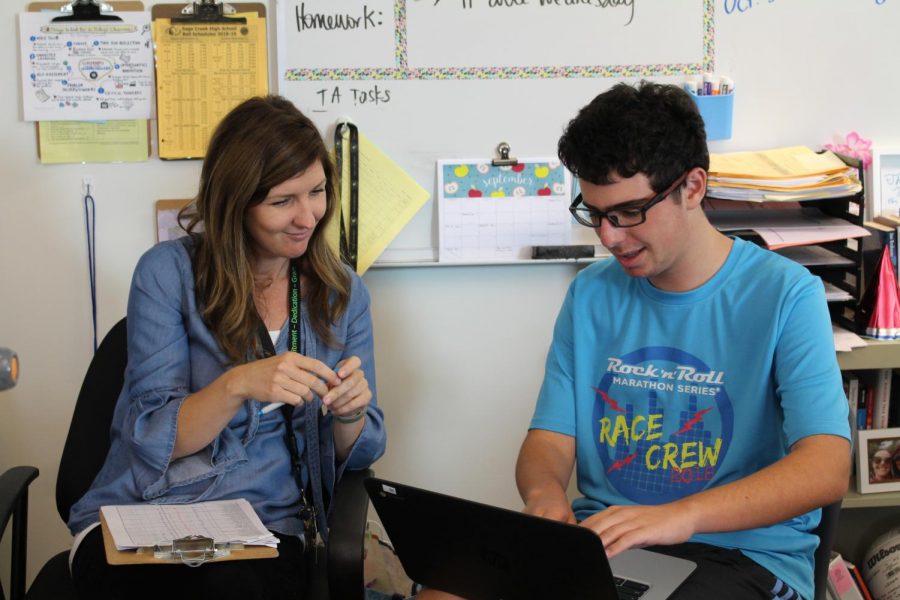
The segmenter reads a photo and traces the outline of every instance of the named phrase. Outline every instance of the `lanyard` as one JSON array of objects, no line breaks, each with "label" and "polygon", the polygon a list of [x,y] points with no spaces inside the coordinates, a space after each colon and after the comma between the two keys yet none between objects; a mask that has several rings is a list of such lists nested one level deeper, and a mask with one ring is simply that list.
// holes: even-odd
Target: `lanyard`
[{"label": "lanyard", "polygon": [[[315,544],[318,533],[316,506],[308,501],[308,489],[303,485],[301,472],[302,462],[298,450],[296,437],[292,422],[294,406],[285,403],[280,408],[285,424],[286,432],[285,441],[290,454],[293,475],[301,492],[299,516],[303,523],[307,541],[307,549]],[[301,321],[300,284],[299,274],[295,263],[291,262],[289,270],[288,302],[289,306],[289,350],[306,356],[306,342],[300,334]],[[275,356],[275,349],[264,323],[260,322],[259,337],[267,356]],[[306,403],[303,403],[304,421],[308,413]]]},{"label": "lanyard", "polygon": [[358,246],[359,174],[359,151],[358,130],[356,126],[347,122],[336,128],[335,135],[335,147],[336,167],[340,177],[343,177],[343,132],[345,127],[349,131],[350,149],[349,161],[350,181],[350,205],[349,234],[346,230],[342,210],[340,220],[340,246],[341,258],[356,271],[357,267]]}]

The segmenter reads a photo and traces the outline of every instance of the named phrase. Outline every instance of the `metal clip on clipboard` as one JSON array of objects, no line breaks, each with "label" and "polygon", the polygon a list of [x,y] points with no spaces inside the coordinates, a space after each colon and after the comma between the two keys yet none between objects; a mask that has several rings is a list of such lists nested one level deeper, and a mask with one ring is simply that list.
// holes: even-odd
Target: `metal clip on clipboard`
[{"label": "metal clip on clipboard", "polygon": [[492,160],[492,166],[513,166],[518,164],[518,160],[514,157],[510,157],[510,148],[509,144],[505,142],[501,142],[497,147],[497,153],[499,157]]},{"label": "metal clip on clipboard", "polygon": [[157,544],[152,547],[140,548],[138,552],[144,554],[152,552],[155,559],[180,561],[188,567],[197,567],[208,561],[229,556],[232,550],[243,549],[243,544],[226,542],[217,543],[211,538],[197,535],[193,535],[173,540],[171,544]]},{"label": "metal clip on clipboard", "polygon": [[181,11],[181,15],[171,16],[171,22],[176,23],[211,23],[246,24],[246,17],[228,16],[237,12],[231,5],[218,2],[214,0],[199,0],[199,1],[187,4]]},{"label": "metal clip on clipboard", "polygon": [[121,21],[120,17],[108,13],[112,12],[112,7],[105,3],[97,4],[92,0],[75,0],[59,8],[61,13],[66,13],[61,16],[53,18],[51,22],[73,22],[96,21]]}]

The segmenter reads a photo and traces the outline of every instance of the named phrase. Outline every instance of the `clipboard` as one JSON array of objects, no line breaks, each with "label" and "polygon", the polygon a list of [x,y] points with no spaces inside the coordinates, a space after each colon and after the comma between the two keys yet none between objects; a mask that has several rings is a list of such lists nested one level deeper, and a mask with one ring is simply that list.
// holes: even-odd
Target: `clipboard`
[{"label": "clipboard", "polygon": [[[100,516],[100,523],[107,563],[111,565],[160,564],[182,564],[182,559],[157,559],[152,551],[146,552],[135,550],[117,550],[104,516],[101,511]],[[204,560],[203,563],[270,558],[276,558],[279,554],[277,548],[265,546],[251,546],[232,550],[225,556]]]},{"label": "clipboard", "polygon": [[[118,127],[116,124],[110,125],[106,122],[73,121],[69,122],[45,122],[42,133],[42,124],[39,120],[35,125],[36,145],[38,157],[42,162],[56,163],[63,162],[84,162],[84,156],[68,159],[51,158],[45,161],[47,157],[42,145],[42,139],[49,139],[60,133],[65,136],[70,136],[73,128],[78,130],[80,135],[94,139],[105,137],[108,130]],[[143,1],[135,0],[122,0],[104,3],[111,5],[114,12],[133,11],[144,11]],[[27,7],[28,12],[40,12],[49,10],[62,12],[62,8],[67,4],[62,0],[54,2],[31,2]],[[110,162],[121,160],[122,154],[119,150],[117,145],[109,143],[103,143],[109,154],[91,162]],[[133,122],[144,121],[146,130],[146,151],[142,153],[140,160],[146,160],[151,155],[151,127],[149,119],[140,119]]]},{"label": "clipboard", "polygon": [[[158,4],[151,7],[151,19],[156,47],[156,85],[158,150],[160,159],[203,159],[210,135],[224,115],[241,101],[254,96],[268,94],[268,52],[266,6],[261,2],[220,4],[205,0],[190,3]],[[217,72],[210,70],[209,64],[223,64],[227,60],[237,61],[229,65],[228,86],[215,86],[212,81]],[[207,65],[184,66],[199,54],[191,50],[201,46],[210,58]],[[218,28],[222,35],[191,37],[196,28]],[[229,16],[253,15],[254,20],[246,19],[244,24]],[[236,51],[228,53],[224,52],[225,44],[233,45]],[[209,18],[214,6],[219,18]],[[173,64],[177,60],[179,64],[178,73]],[[214,55],[221,61],[215,62]]]}]

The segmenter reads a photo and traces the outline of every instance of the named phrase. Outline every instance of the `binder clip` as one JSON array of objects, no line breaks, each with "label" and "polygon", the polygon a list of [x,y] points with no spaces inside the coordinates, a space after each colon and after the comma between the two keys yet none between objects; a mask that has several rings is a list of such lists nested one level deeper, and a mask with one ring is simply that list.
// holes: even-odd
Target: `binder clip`
[{"label": "binder clip", "polygon": [[228,556],[233,549],[239,549],[243,545],[225,542],[217,543],[211,538],[198,535],[193,535],[173,540],[171,544],[155,544],[152,549],[154,557],[159,560],[168,560],[179,561],[190,567],[197,567],[211,560]]},{"label": "binder clip", "polygon": [[501,142],[497,147],[497,153],[499,157],[492,160],[492,166],[513,166],[518,164],[518,160],[514,157],[510,157],[510,146],[505,142]]},{"label": "binder clip", "polygon": [[233,6],[212,0],[198,0],[187,5],[182,9],[181,14],[171,18],[171,23],[211,23],[246,24],[246,18],[226,16],[237,12]]}]

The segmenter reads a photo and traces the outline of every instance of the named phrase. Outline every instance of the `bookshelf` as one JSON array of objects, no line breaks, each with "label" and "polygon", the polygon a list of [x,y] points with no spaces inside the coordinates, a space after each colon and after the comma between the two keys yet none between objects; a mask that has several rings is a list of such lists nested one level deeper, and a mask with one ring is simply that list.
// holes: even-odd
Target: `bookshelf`
[{"label": "bookshelf", "polygon": [[[850,488],[844,498],[835,538],[834,549],[859,566],[864,560],[865,553],[876,538],[888,529],[900,526],[900,492],[888,492],[861,494],[856,491],[855,476],[850,481]],[[867,340],[868,345],[848,352],[836,353],[841,370],[861,370],[887,368],[900,368],[900,340],[885,341]]]},{"label": "bookshelf", "polygon": [[868,346],[853,349],[851,352],[841,352],[837,354],[838,362],[841,370],[859,370],[889,368],[900,368],[900,341],[893,341],[867,340]]}]

